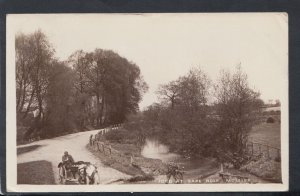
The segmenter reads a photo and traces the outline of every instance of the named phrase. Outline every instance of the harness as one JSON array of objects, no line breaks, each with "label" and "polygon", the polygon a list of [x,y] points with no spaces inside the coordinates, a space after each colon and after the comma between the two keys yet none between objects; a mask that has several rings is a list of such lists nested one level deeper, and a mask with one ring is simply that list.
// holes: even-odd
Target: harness
[{"label": "harness", "polygon": [[82,169],[83,171],[83,175],[87,176],[86,175],[86,166],[83,167],[78,169],[79,170],[79,174],[81,174]]},{"label": "harness", "polygon": [[[86,177],[87,176],[93,183],[94,181],[94,177],[96,173],[98,173],[96,165],[95,167],[94,165],[95,169],[92,173],[91,176],[87,175],[86,168],[88,166],[83,166],[85,167],[82,167],[78,169],[80,174],[80,175],[85,175],[82,177]],[[81,172],[83,169],[83,174]]]}]

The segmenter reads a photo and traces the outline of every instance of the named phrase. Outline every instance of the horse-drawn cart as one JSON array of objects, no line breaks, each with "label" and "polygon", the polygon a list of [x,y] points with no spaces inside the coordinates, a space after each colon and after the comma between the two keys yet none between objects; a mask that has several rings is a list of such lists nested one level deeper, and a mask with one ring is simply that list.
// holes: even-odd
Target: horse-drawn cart
[{"label": "horse-drawn cart", "polygon": [[64,184],[99,184],[99,177],[98,173],[97,168],[96,166],[88,162],[79,161],[72,164],[66,165],[65,166],[62,162],[58,164],[59,171],[59,183]]}]

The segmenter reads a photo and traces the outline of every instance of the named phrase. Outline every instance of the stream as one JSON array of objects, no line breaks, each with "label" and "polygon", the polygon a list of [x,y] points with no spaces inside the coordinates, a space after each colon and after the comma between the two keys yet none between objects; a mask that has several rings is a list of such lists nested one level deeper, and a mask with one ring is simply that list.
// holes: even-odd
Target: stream
[{"label": "stream", "polygon": [[[205,178],[209,176],[214,176],[220,171],[220,167],[216,160],[211,158],[186,159],[180,155],[175,153],[170,152],[169,147],[161,143],[157,140],[147,138],[141,152],[142,156],[149,158],[155,159],[159,159],[166,163],[171,161],[175,162],[179,165],[184,168],[184,173],[185,183],[187,183],[186,180],[190,180],[190,181],[194,179]],[[230,169],[232,173],[238,173],[251,179],[251,183],[267,183],[263,180],[246,172],[242,172],[238,170]]]},{"label": "stream", "polygon": [[165,145],[160,143],[158,140],[152,139],[146,139],[145,144],[141,152],[142,156],[149,158],[155,159],[159,159],[163,161],[164,162],[175,161],[179,159],[181,159],[181,157],[180,155],[175,153],[171,153],[169,150],[169,147]]},{"label": "stream", "polygon": [[141,151],[142,156],[149,158],[155,159],[159,159],[166,163],[169,162],[174,162],[178,164],[183,167],[186,172],[187,173],[191,173],[193,172],[195,176],[197,173],[202,172],[203,169],[208,170],[206,169],[214,167],[217,165],[213,164],[214,160],[210,159],[203,158],[201,159],[186,159],[181,156],[181,155],[174,153],[170,152],[169,147],[159,142],[158,140],[154,139],[146,139],[144,147],[142,149],[142,153]]}]

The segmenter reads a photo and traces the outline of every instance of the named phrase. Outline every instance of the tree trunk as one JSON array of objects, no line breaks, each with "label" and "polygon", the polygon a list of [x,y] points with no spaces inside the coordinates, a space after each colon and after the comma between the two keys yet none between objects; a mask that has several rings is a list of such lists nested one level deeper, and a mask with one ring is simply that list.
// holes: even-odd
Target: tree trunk
[{"label": "tree trunk", "polygon": [[24,84],[22,88],[22,94],[21,92],[22,96],[21,94],[22,99],[20,104],[19,107],[19,112],[21,113],[22,112],[25,101],[26,93],[26,89],[25,91],[26,88]]},{"label": "tree trunk", "polygon": [[23,120],[24,119],[27,117],[29,110],[31,106],[35,91],[33,89],[31,95],[31,96],[27,106],[27,108],[23,116]]},{"label": "tree trunk", "polygon": [[104,122],[103,118],[104,114],[104,109],[105,99],[103,94],[102,99],[101,107],[100,114],[100,119],[101,117],[100,122],[102,126]]},{"label": "tree trunk", "polygon": [[99,110],[100,106],[100,99],[99,101],[100,97],[98,93],[96,96],[97,102],[97,110],[96,121],[96,125],[98,129],[100,126],[100,114]]}]

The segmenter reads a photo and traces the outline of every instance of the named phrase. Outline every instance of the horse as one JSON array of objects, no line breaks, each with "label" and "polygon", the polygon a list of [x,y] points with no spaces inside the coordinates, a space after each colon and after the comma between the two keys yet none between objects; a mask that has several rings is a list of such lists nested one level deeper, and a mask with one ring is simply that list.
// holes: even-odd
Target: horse
[{"label": "horse", "polygon": [[100,184],[100,177],[97,168],[94,164],[89,163],[86,163],[79,165],[78,169],[79,173],[79,178],[78,180],[80,184]]},{"label": "horse", "polygon": [[78,173],[78,171],[77,167],[72,167],[72,166],[68,168],[66,172],[66,166],[64,166],[63,162],[61,162],[58,164],[59,172],[59,181],[61,184],[65,184],[66,180],[68,177],[68,175],[69,171],[72,175],[75,180],[76,178],[76,173]]},{"label": "horse", "polygon": [[63,164],[61,161],[58,165],[59,171],[59,183],[61,184],[65,184],[66,181],[65,176],[65,170],[63,166]]}]

